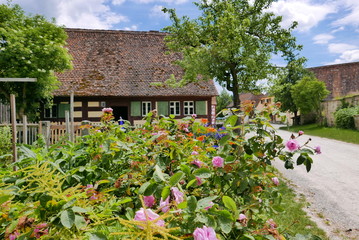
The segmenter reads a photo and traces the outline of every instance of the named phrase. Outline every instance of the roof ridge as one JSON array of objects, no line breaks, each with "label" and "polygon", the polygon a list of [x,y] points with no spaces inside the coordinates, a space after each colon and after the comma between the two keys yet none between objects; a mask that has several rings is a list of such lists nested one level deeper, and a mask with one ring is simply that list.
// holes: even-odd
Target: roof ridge
[{"label": "roof ridge", "polygon": [[115,34],[119,33],[130,34],[145,34],[162,35],[167,35],[168,33],[155,30],[143,31],[122,30],[115,30],[97,29],[92,29],[74,28],[63,28],[68,32],[95,32],[99,33],[98,32],[111,34],[111,33]]}]

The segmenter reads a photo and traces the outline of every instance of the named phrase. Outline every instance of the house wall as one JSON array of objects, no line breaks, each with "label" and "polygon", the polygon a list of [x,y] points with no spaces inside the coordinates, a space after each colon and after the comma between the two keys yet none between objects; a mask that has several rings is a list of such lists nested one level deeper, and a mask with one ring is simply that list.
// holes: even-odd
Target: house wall
[{"label": "house wall", "polygon": [[[117,121],[120,115],[124,119],[129,121],[133,124],[137,121],[142,120],[144,116],[140,115],[136,116],[131,115],[131,105],[135,102],[141,102],[139,111],[141,112],[142,108],[142,102],[151,102],[151,110],[157,109],[159,101],[160,102],[180,101],[180,115],[176,116],[177,120],[186,117],[184,113],[184,101],[194,101],[194,113],[197,113],[201,109],[197,109],[197,102],[205,103],[205,115],[202,108],[202,114],[197,114],[197,118],[206,118],[210,123],[216,118],[211,115],[215,113],[216,100],[211,97],[164,97],[134,97],[130,98],[126,97],[78,97],[74,96],[74,121],[77,122],[87,120],[96,122],[100,121],[103,107],[110,107],[114,109],[115,120]],[[58,109],[53,111],[58,113],[60,107],[64,111],[70,102],[70,97],[54,97],[54,103]],[[64,114],[58,114],[54,117],[46,117],[44,113],[42,115],[42,119],[59,122],[65,121]]]},{"label": "house wall", "polygon": [[[337,99],[333,100],[328,100],[323,102],[322,105],[322,112],[324,117],[325,115],[327,125],[330,126],[335,126],[335,121],[334,114],[337,109],[337,108],[341,106],[341,100]],[[359,95],[355,96],[342,98],[343,100],[353,106],[358,106],[359,104]]]}]

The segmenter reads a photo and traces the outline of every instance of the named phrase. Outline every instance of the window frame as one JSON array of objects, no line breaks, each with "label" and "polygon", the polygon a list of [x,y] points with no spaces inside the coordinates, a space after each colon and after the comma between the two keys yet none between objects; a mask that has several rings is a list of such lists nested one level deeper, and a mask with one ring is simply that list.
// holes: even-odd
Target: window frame
[{"label": "window frame", "polygon": [[152,102],[150,101],[142,101],[141,104],[141,110],[142,116],[146,116],[151,110],[152,112]]},{"label": "window frame", "polygon": [[[180,101],[170,101],[169,104],[169,113],[172,115],[176,116],[180,116],[181,114],[181,106]],[[178,106],[175,105],[179,104],[178,105]],[[173,109],[173,114],[172,112]],[[172,105],[173,103],[173,107]]]},{"label": "window frame", "polygon": [[[52,108],[45,108],[44,106],[44,118],[49,119],[53,119],[58,117],[58,105],[56,104],[54,104],[50,107]],[[47,111],[50,111],[48,113],[50,114],[48,115],[47,116]]]},{"label": "window frame", "polygon": [[[191,115],[195,113],[194,101],[184,101],[183,104],[183,109],[184,111],[183,110],[184,115]],[[190,104],[191,102],[191,106]]]}]

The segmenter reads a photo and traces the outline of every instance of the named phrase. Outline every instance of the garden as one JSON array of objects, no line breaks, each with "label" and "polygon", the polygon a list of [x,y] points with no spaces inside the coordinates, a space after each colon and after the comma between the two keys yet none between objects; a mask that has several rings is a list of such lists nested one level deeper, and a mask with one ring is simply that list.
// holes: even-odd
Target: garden
[{"label": "garden", "polygon": [[[279,180],[271,165],[272,161],[282,161],[286,168],[293,169],[295,165],[303,165],[309,172],[313,162],[311,155],[320,153],[320,147],[311,147],[309,140],[301,147],[295,139],[303,135],[303,131],[284,141],[268,123],[269,111],[259,112],[251,125],[237,125],[238,115],[227,116],[223,127],[218,129],[211,127],[206,119],[197,119],[196,115],[189,116],[179,121],[172,116],[166,117],[157,117],[152,111],[146,118],[146,122],[143,127],[134,129],[127,123],[120,125],[113,121],[112,109],[103,109],[102,125],[97,127],[85,126],[91,134],[79,138],[74,142],[60,142],[47,148],[42,138],[32,145],[19,145],[19,161],[0,169],[0,238],[6,239],[174,239],[214,240],[218,239],[300,239],[285,228],[274,221],[273,217],[279,214],[285,214],[281,206],[282,196],[278,190]],[[305,239],[321,239],[313,235],[307,236],[299,235]]]}]

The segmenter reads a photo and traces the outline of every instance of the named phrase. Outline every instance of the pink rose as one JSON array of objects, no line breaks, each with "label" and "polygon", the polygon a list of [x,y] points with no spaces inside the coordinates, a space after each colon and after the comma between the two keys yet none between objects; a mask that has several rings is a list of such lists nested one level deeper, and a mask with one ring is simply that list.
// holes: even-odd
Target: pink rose
[{"label": "pink rose", "polygon": [[246,220],[247,219],[246,215],[242,214],[240,214],[238,220],[241,221]]},{"label": "pink rose", "polygon": [[196,176],[197,184],[198,186],[202,184],[203,182],[201,178]]},{"label": "pink rose", "polygon": [[143,201],[144,199],[144,203],[146,207],[150,208],[154,205],[155,199],[152,195],[150,196],[144,196]]},{"label": "pink rose", "polygon": [[[137,211],[135,215],[134,220],[139,221],[145,221],[149,220],[150,221],[154,221],[156,225],[164,227],[165,225],[165,224],[164,220],[157,220],[156,222],[156,219],[160,217],[159,215],[154,212],[150,209],[146,209],[141,208],[141,209]],[[140,228],[142,228],[141,226]]]},{"label": "pink rose", "polygon": [[213,166],[218,167],[222,167],[224,166],[224,162],[223,158],[222,158],[218,156],[214,157],[213,156],[212,162]]},{"label": "pink rose", "polygon": [[321,147],[320,146],[316,146],[314,150],[315,150],[315,153],[320,154],[321,154]]},{"label": "pink rose", "polygon": [[299,137],[300,136],[304,134],[304,132],[300,130],[298,133]]},{"label": "pink rose", "polygon": [[161,211],[165,213],[169,211],[170,207],[169,206],[169,197],[167,197],[166,200],[163,201],[161,197],[160,202],[160,206],[159,206],[161,210]]},{"label": "pink rose", "polygon": [[113,109],[111,108],[103,108],[102,111],[104,113],[112,113],[113,111]]},{"label": "pink rose", "polygon": [[196,151],[194,151],[190,154],[193,155],[198,155],[198,152]]},{"label": "pink rose", "polygon": [[194,240],[218,240],[218,237],[217,239],[216,234],[213,228],[204,226],[201,228],[196,228],[194,232],[193,233]]},{"label": "pink rose", "polygon": [[279,179],[276,177],[274,177],[271,179],[274,185],[278,186],[279,184]]},{"label": "pink rose", "polygon": [[197,159],[195,160],[194,160],[190,163],[195,165],[197,165],[195,166],[201,167],[203,164],[204,163]]},{"label": "pink rose", "polygon": [[192,118],[196,118],[197,116],[197,114],[192,114],[191,116]]},{"label": "pink rose", "polygon": [[177,187],[172,187],[171,190],[173,195],[175,199],[175,201],[178,205],[179,204],[184,201],[184,194],[180,191],[179,190]]},{"label": "pink rose", "polygon": [[300,147],[298,143],[295,139],[290,139],[292,140],[287,141],[286,146],[290,151],[294,151],[298,149],[300,148],[298,147]]}]

